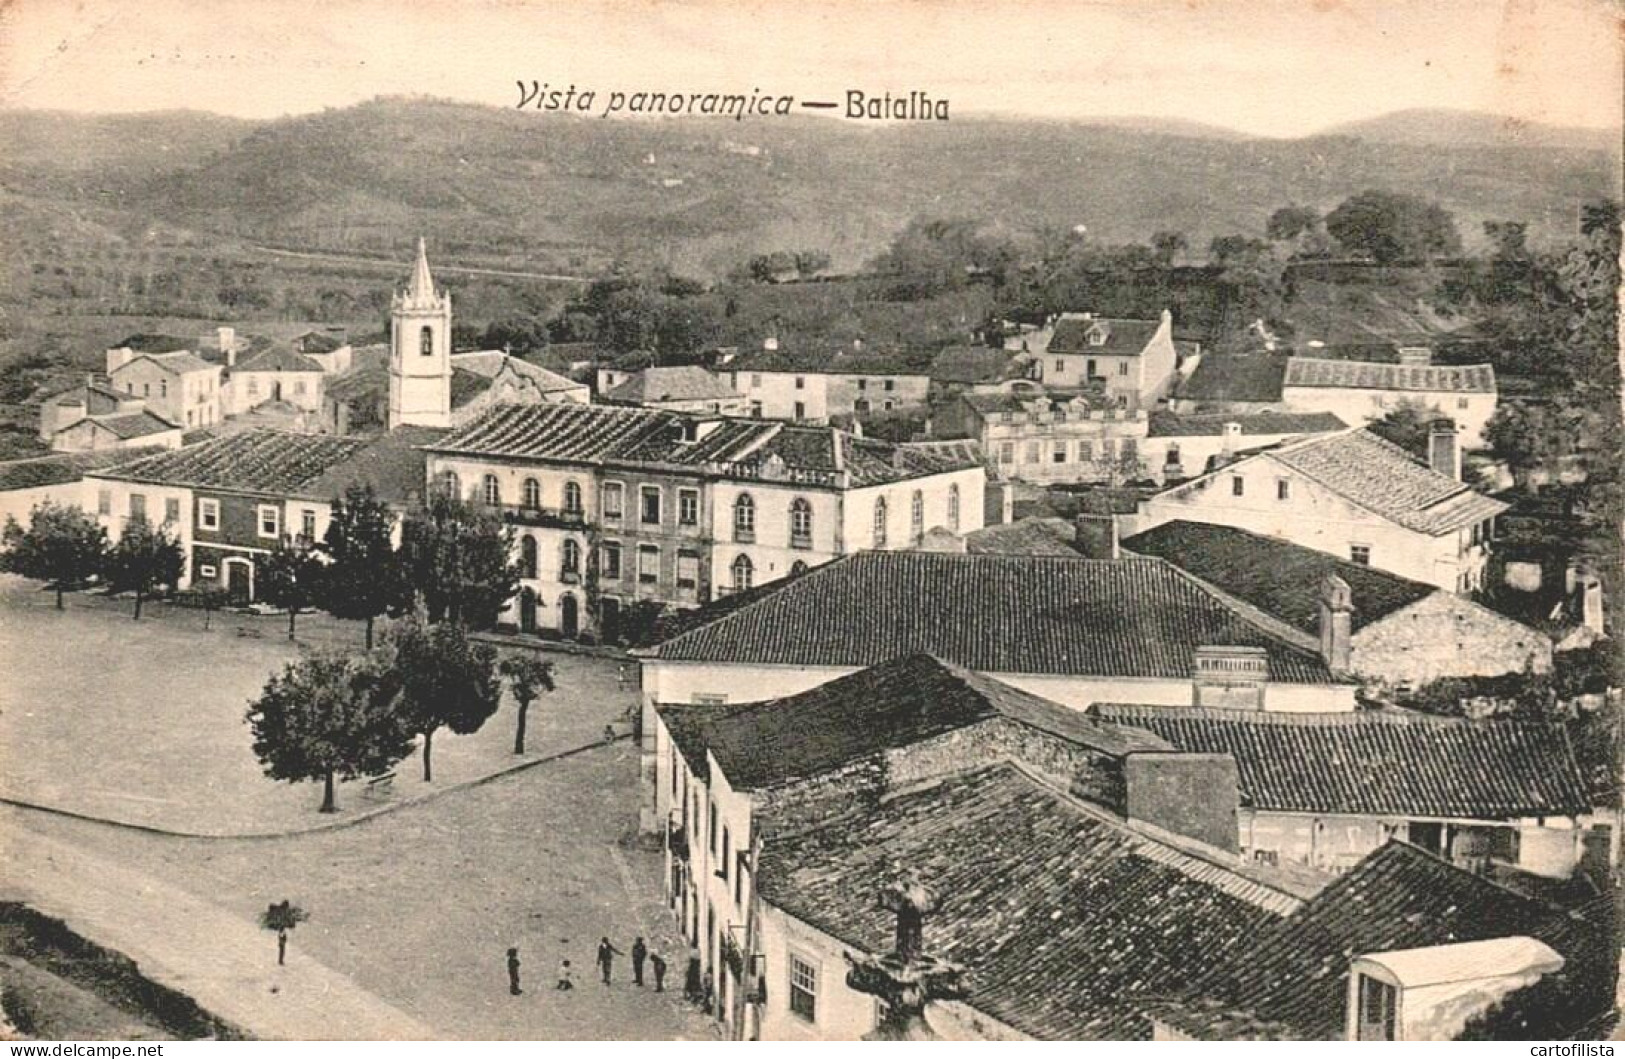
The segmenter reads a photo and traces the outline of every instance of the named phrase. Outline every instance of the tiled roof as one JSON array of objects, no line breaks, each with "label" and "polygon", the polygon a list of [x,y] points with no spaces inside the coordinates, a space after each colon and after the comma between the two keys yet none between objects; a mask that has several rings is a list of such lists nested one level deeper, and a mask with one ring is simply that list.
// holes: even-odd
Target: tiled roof
[{"label": "tiled roof", "polygon": [[1448,365],[1417,365],[1296,357],[1288,361],[1283,385],[1289,387],[1377,389],[1391,391],[1471,393],[1494,393],[1496,389],[1493,366],[1487,364],[1454,366]]},{"label": "tiled roof", "polygon": [[177,425],[149,411],[144,410],[130,413],[87,418],[108,430],[122,440],[127,440],[177,430]]},{"label": "tiled roof", "polygon": [[[996,717],[1004,717],[1110,755],[1173,749],[1171,744],[1147,732],[1102,722],[1066,707],[925,655],[910,655],[882,663],[799,694],[731,711],[704,723],[703,730],[688,729],[690,741],[696,738],[714,755],[733,790],[757,790],[823,775],[856,761]],[[709,709],[705,706],[680,706],[667,708],[679,712]]]},{"label": "tiled roof", "polygon": [[151,483],[237,491],[265,495],[312,495],[307,491],[329,468],[347,459],[368,444],[365,438],[316,435],[270,430],[253,430],[224,436],[194,446],[168,451],[121,467],[101,472],[96,476]]},{"label": "tiled roof", "polygon": [[763,900],[851,946],[877,955],[892,950],[895,916],[879,907],[875,896],[909,870],[939,898],[939,907],[925,922],[926,951],[965,966],[969,1005],[1033,1037],[1059,1040],[1149,1038],[1151,1026],[1141,1013],[1150,999],[1183,991],[1204,971],[1299,906],[1298,901],[1213,863],[1159,844],[1008,765],[962,774],[923,791],[899,795],[880,804],[848,804],[842,814],[810,825],[804,820],[767,817],[757,879]]},{"label": "tiled roof", "polygon": [[320,354],[331,353],[350,343],[347,337],[342,331],[323,330],[307,332],[295,338],[294,342],[298,347],[298,352]]},{"label": "tiled roof", "polygon": [[1397,576],[1375,567],[1348,562],[1323,552],[1223,525],[1175,520],[1123,540],[1122,547],[1138,554],[1159,557],[1226,592],[1308,633],[1318,634],[1321,580],[1334,573],[1350,586],[1353,605],[1352,628],[1356,631],[1440,591],[1436,587]]},{"label": "tiled roof", "polygon": [[742,396],[723,380],[705,368],[695,365],[682,366],[650,367],[637,373],[605,394],[606,399],[640,404],[678,401],[737,400]]},{"label": "tiled roof", "polygon": [[[1109,319],[1064,318],[1057,321],[1048,348],[1048,353],[1108,356],[1135,356],[1140,355],[1155,335],[1160,325],[1154,320]],[[1106,334],[1105,341],[1097,346],[1089,341],[1090,332],[1104,330]]]},{"label": "tiled roof", "polygon": [[341,496],[351,485],[369,485],[380,499],[399,504],[412,504],[421,499],[425,490],[427,453],[420,447],[431,444],[448,433],[445,429],[417,426],[399,426],[385,434],[369,440],[365,447],[332,465],[320,476],[303,488],[304,495],[327,498]]},{"label": "tiled roof", "polygon": [[1283,353],[1258,351],[1245,353],[1209,353],[1204,356],[1188,379],[1179,385],[1177,395],[1179,399],[1200,402],[1272,403],[1280,401],[1288,356]]},{"label": "tiled roof", "polygon": [[233,373],[267,372],[282,373],[286,372],[319,373],[323,371],[322,367],[301,353],[284,346],[275,346],[246,361],[241,361],[232,369]]},{"label": "tiled roof", "polygon": [[187,374],[202,371],[211,371],[218,370],[218,365],[211,364],[188,351],[157,354],[147,354],[147,358],[178,375]]},{"label": "tiled roof", "polygon": [[925,377],[927,372],[910,365],[906,351],[887,347],[866,347],[862,349],[812,343],[786,343],[776,350],[759,350],[746,353],[727,365],[729,371],[756,372],[793,372],[809,374],[855,374],[900,377],[914,376]]},{"label": "tiled roof", "polygon": [[1323,433],[1347,429],[1348,425],[1332,413],[1312,413],[1304,414],[1273,412],[1249,413],[1232,415],[1218,414],[1179,415],[1166,411],[1153,411],[1149,420],[1149,437],[1222,436],[1226,423],[1237,423],[1245,436]]},{"label": "tiled roof", "polygon": [[605,459],[676,422],[668,413],[635,408],[558,403],[554,404],[494,407],[433,445],[434,451],[564,461]]},{"label": "tiled roof", "polygon": [[1116,410],[1116,402],[1107,398],[1103,390],[1097,389],[1068,392],[1065,397],[1058,397],[1042,391],[1024,390],[981,393],[974,392],[961,395],[962,401],[983,416],[1006,412],[1027,412],[1031,404],[1040,403],[1043,410],[1059,407],[1070,410],[1078,403],[1091,410]]},{"label": "tiled roof", "polygon": [[1158,1017],[1197,1038],[1216,1039],[1220,1032],[1234,1038],[1243,1019],[1268,1028],[1267,1035],[1316,1040],[1342,1039],[1345,1032],[1349,962],[1358,955],[1490,938],[1540,934],[1558,917],[1553,911],[1403,842],[1389,841],[1291,915],[1263,927],[1251,942],[1218,961],[1193,993],[1209,1002],[1172,1002],[1158,1011]]},{"label": "tiled roof", "polygon": [[499,350],[487,350],[454,354],[451,359],[454,370],[462,369],[494,380],[506,369],[534,384],[540,392],[549,393],[583,388],[584,384],[577,382],[546,368]]},{"label": "tiled roof", "polygon": [[1477,492],[1463,483],[1423,465],[1400,448],[1363,428],[1338,434],[1311,437],[1270,450],[1266,458],[1276,460],[1363,507],[1412,530],[1437,536],[1486,520],[1506,510],[1507,504]]},{"label": "tiled roof", "polygon": [[998,382],[1021,374],[1017,358],[1009,351],[978,346],[952,346],[941,350],[932,361],[928,374],[934,382],[946,384],[969,385]]},{"label": "tiled roof", "polygon": [[69,453],[0,462],[0,492],[45,487],[76,482],[89,473],[136,461],[163,450],[156,447],[144,447]]},{"label": "tiled roof", "polygon": [[326,382],[324,389],[325,399],[340,403],[346,403],[362,400],[379,398],[388,393],[389,375],[387,367],[375,364],[365,364],[333,377]]},{"label": "tiled roof", "polygon": [[1522,816],[1577,815],[1590,811],[1586,785],[1561,724],[1502,720],[1477,721],[1394,711],[1365,711],[1331,714],[1273,713],[1149,705],[1102,704],[1092,708],[1102,719],[1145,728],[1190,753],[1229,753],[1237,760],[1243,804],[1259,809],[1312,813],[1339,813],[1491,820]]},{"label": "tiled roof", "polygon": [[136,333],[109,348],[118,349],[127,348],[140,353],[167,353],[190,349],[193,344],[191,340],[174,336],[154,333]]},{"label": "tiled roof", "polygon": [[1191,679],[1196,648],[1205,645],[1257,646],[1266,650],[1271,680],[1289,683],[1335,684],[1323,661],[1170,565],[1154,559],[1095,560],[908,552],[860,552],[817,568],[746,606],[661,644],[649,653],[663,659],[728,663],[824,666],[869,666],[903,654],[925,652],[983,673],[1033,673]]},{"label": "tiled roof", "polygon": [[48,403],[55,406],[85,406],[87,415],[101,415],[115,412],[123,402],[135,399],[132,395],[114,388],[109,384],[97,381],[78,385],[47,398]]},{"label": "tiled roof", "polygon": [[1064,519],[1044,517],[1031,517],[1012,523],[992,525],[965,535],[966,550],[973,554],[1078,557],[1079,553],[1073,543],[1075,535],[1073,526]]}]

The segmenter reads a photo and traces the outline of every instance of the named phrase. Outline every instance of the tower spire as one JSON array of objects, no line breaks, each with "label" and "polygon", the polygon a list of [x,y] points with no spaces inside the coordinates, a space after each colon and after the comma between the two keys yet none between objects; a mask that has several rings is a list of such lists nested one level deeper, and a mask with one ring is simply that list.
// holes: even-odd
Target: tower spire
[{"label": "tower spire", "polygon": [[425,240],[421,235],[418,240],[416,260],[412,277],[408,290],[408,297],[420,302],[429,302],[435,298],[435,291],[427,260]]}]

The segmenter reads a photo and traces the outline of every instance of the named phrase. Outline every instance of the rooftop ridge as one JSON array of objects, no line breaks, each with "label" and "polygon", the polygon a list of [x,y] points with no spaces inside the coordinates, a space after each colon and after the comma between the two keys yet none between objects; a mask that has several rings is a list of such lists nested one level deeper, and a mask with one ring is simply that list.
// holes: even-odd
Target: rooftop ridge
[{"label": "rooftop ridge", "polygon": [[1176,564],[1159,556],[1147,556],[1134,553],[1136,558],[1149,560],[1163,565],[1245,619],[1251,621],[1267,634],[1290,646],[1309,652],[1320,658],[1318,639],[1309,635],[1253,605],[1230,594],[1180,567]]}]

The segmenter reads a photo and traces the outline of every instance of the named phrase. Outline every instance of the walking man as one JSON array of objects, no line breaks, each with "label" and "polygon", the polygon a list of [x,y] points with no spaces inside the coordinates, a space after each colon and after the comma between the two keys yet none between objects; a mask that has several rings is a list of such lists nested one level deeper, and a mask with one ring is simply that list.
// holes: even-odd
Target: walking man
[{"label": "walking man", "polygon": [[559,969],[556,990],[567,991],[573,989],[573,973],[569,959],[562,959]]},{"label": "walking man", "polygon": [[667,966],[665,961],[659,954],[651,954],[649,958],[654,977],[656,992],[664,992],[664,980]]},{"label": "walking man", "polygon": [[510,995],[521,995],[523,991],[520,984],[520,970],[521,964],[517,947],[510,947],[507,951],[506,961],[510,988]]},{"label": "walking man", "polygon": [[639,936],[635,940],[631,950],[634,980],[635,985],[640,987],[644,985],[644,963],[648,956],[648,950],[643,937]]},{"label": "walking man", "polygon": [[597,961],[601,972],[603,984],[607,985],[611,984],[611,975],[614,956],[623,954],[612,945],[607,937],[602,937],[597,952]]}]

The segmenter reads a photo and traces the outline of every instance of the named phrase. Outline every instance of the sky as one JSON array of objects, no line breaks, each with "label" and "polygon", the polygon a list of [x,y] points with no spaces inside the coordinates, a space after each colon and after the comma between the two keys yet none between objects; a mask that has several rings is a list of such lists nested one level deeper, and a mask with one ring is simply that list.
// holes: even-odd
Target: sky
[{"label": "sky", "polygon": [[826,0],[11,0],[0,0],[0,103],[2,107],[117,112],[190,108],[255,119],[302,113],[388,95],[428,95],[512,108],[519,101],[518,80],[609,91],[751,92],[837,100],[847,89],[899,93],[917,90],[951,101],[952,114],[999,113],[1055,118],[1131,115],[1205,122],[1257,135],[1295,136],[1395,110],[1424,107],[1478,110],[1552,124],[1618,128],[1622,107],[1620,8],[1610,0]]}]

